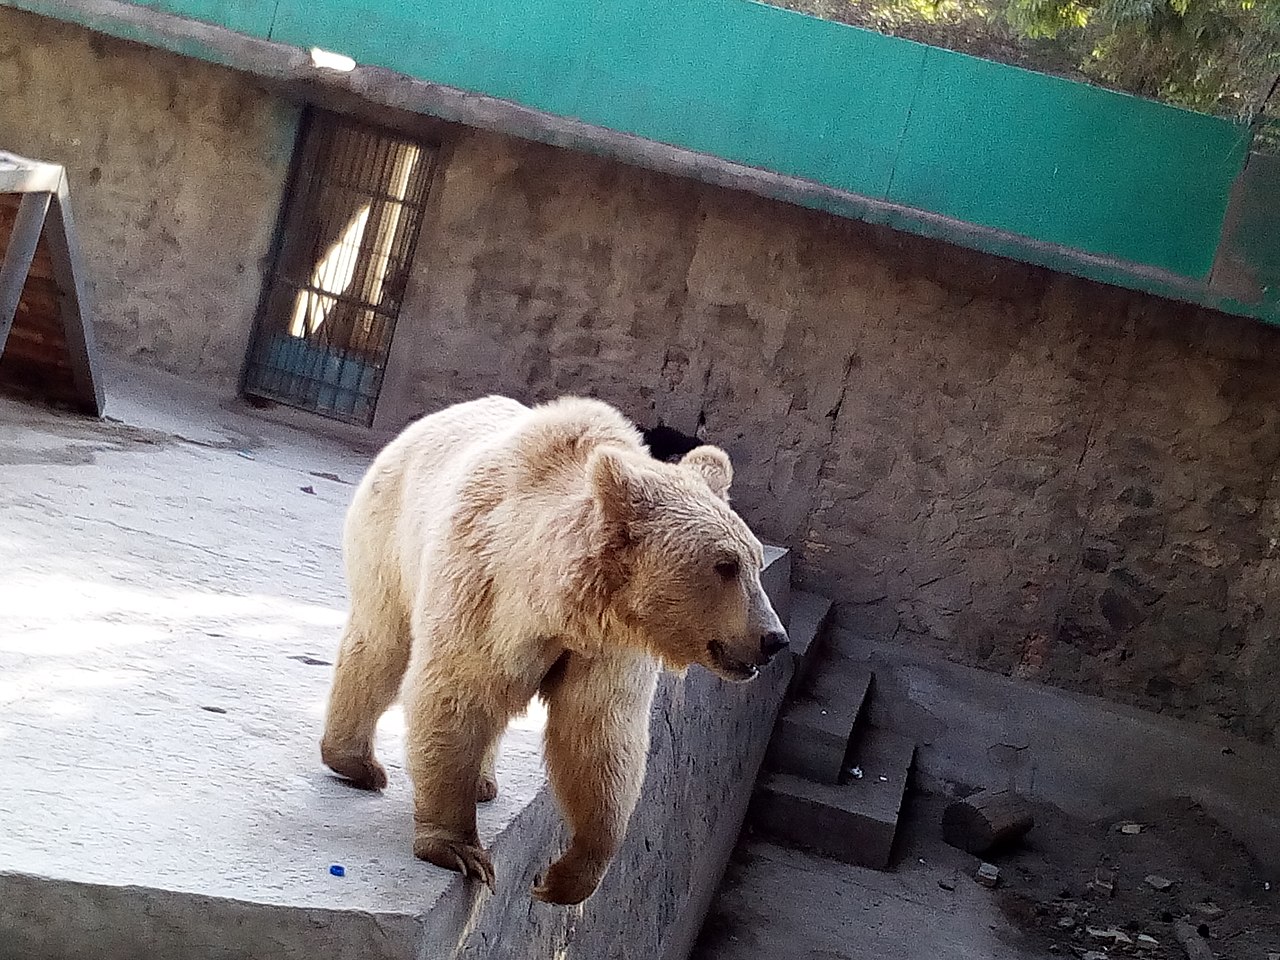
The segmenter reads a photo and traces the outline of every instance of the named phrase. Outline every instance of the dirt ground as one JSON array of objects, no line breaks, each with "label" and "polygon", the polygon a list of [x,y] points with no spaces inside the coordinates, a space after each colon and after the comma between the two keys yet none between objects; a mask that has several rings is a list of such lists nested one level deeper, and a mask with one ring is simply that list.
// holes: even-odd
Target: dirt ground
[{"label": "dirt ground", "polygon": [[[1096,952],[1112,956],[1137,956],[1181,960],[1187,955],[1174,934],[1174,921],[1181,919],[1196,927],[1220,960],[1266,960],[1280,954],[1280,866],[1259,864],[1235,837],[1194,802],[1184,798],[1130,811],[1112,821],[1091,823],[1074,820],[1050,805],[1037,805],[1036,826],[1020,849],[992,858],[1004,875],[995,895],[1005,916],[1028,937],[1031,944],[1061,955]],[[1141,934],[1157,942],[1139,941]]]},{"label": "dirt ground", "polygon": [[[742,960],[777,957],[789,960],[919,960],[1000,960],[1046,958],[1185,960],[1186,954],[1174,935],[1173,922],[1185,916],[1200,928],[1217,960],[1275,960],[1280,950],[1280,869],[1258,863],[1225,829],[1191,801],[1175,800],[1096,823],[1073,818],[1050,804],[1035,804],[1036,826],[1019,847],[988,858],[1002,870],[996,889],[981,887],[973,877],[981,860],[943,843],[940,823],[948,797],[920,793],[907,802],[893,871],[879,872],[838,864],[745,831],[693,955],[694,960]],[[1113,895],[1099,895],[1088,888],[1094,879],[1112,879]],[[1172,880],[1171,888],[1160,892],[1146,883],[1148,875]],[[1137,835],[1120,832],[1120,823],[1140,823]],[[1142,934],[1156,941],[1139,945]]]}]

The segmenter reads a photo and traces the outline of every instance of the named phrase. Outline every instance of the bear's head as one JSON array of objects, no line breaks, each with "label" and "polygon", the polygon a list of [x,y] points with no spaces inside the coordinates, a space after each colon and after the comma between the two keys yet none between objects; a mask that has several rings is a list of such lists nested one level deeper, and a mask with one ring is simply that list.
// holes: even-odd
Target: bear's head
[{"label": "bear's head", "polygon": [[729,680],[747,681],[788,645],[787,635],[762,586],[763,546],[728,503],[733,467],[721,449],[706,444],[686,453],[677,463],[668,464],[616,447],[601,447],[593,451],[589,465],[592,493],[604,522],[613,584],[609,593],[610,619],[623,624],[630,639],[677,671],[697,662]]}]

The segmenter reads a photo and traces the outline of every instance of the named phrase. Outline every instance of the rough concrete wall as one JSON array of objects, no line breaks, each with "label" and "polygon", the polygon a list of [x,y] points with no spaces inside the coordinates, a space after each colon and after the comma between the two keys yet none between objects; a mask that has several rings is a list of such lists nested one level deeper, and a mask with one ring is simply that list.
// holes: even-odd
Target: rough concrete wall
[{"label": "rough concrete wall", "polygon": [[936,645],[962,661],[1232,728],[1261,741],[1280,741],[1280,708],[1272,689],[1280,664],[1273,606],[1280,601],[1280,504],[1274,471],[1280,455],[1280,380],[1272,374],[1280,333],[1264,326],[1074,279],[941,244],[546,147],[476,132],[457,143],[443,165],[396,343],[380,418],[387,427],[447,402],[498,389],[532,401],[579,390],[615,401],[646,425],[659,421],[726,445],[738,466],[737,504],[766,537],[796,546],[803,582],[840,600],[843,623],[876,636]]},{"label": "rough concrete wall", "polygon": [[0,148],[68,167],[73,208],[86,261],[90,310],[94,310],[100,343],[111,352],[214,383],[233,383],[243,361],[292,150],[297,111],[239,74],[7,8],[0,8]]}]

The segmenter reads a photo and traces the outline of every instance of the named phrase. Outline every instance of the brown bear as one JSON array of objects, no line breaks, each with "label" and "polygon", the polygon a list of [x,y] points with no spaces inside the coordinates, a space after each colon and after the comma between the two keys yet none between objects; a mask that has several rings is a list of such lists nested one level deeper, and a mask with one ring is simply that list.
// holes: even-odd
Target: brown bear
[{"label": "brown bear", "polygon": [[647,756],[651,705],[659,664],[678,672],[697,663],[732,681],[746,681],[787,645],[787,636],[761,585],[762,545],[727,502],[732,473],[728,455],[714,446],[699,446],[672,465],[651,458],[636,427],[609,404],[571,397],[531,409],[511,399],[491,397],[452,406],[415,422],[378,455],[356,491],[345,523],[343,548],[352,603],[335,670],[321,749],[326,765],[361,788],[381,789],[387,777],[373,750],[375,724],[400,691],[406,714],[407,762],[414,786],[414,854],[493,885],[493,867],[477,836],[475,803],[496,796],[495,747],[508,722],[538,694],[548,706],[545,751],[548,776],[572,833],[571,845],[533,888],[536,899],[559,904],[580,903],[597,888],[624,834],[640,790]]}]

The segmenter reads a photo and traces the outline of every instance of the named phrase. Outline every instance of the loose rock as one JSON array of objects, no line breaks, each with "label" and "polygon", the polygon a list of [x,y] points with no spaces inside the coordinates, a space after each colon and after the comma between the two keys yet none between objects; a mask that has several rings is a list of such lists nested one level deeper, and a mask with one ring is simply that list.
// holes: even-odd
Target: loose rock
[{"label": "loose rock", "polygon": [[983,790],[947,805],[942,818],[943,837],[948,844],[979,856],[997,847],[1014,843],[1034,827],[1033,811],[1026,800],[1012,790]]},{"label": "loose rock", "polygon": [[1145,877],[1145,883],[1152,888],[1158,891],[1166,891],[1170,889],[1174,886],[1174,881],[1159,875],[1152,874]]},{"label": "loose rock", "polygon": [[976,881],[985,886],[993,888],[1000,882],[1000,873],[999,868],[992,864],[983,862],[979,868],[975,876]]}]

